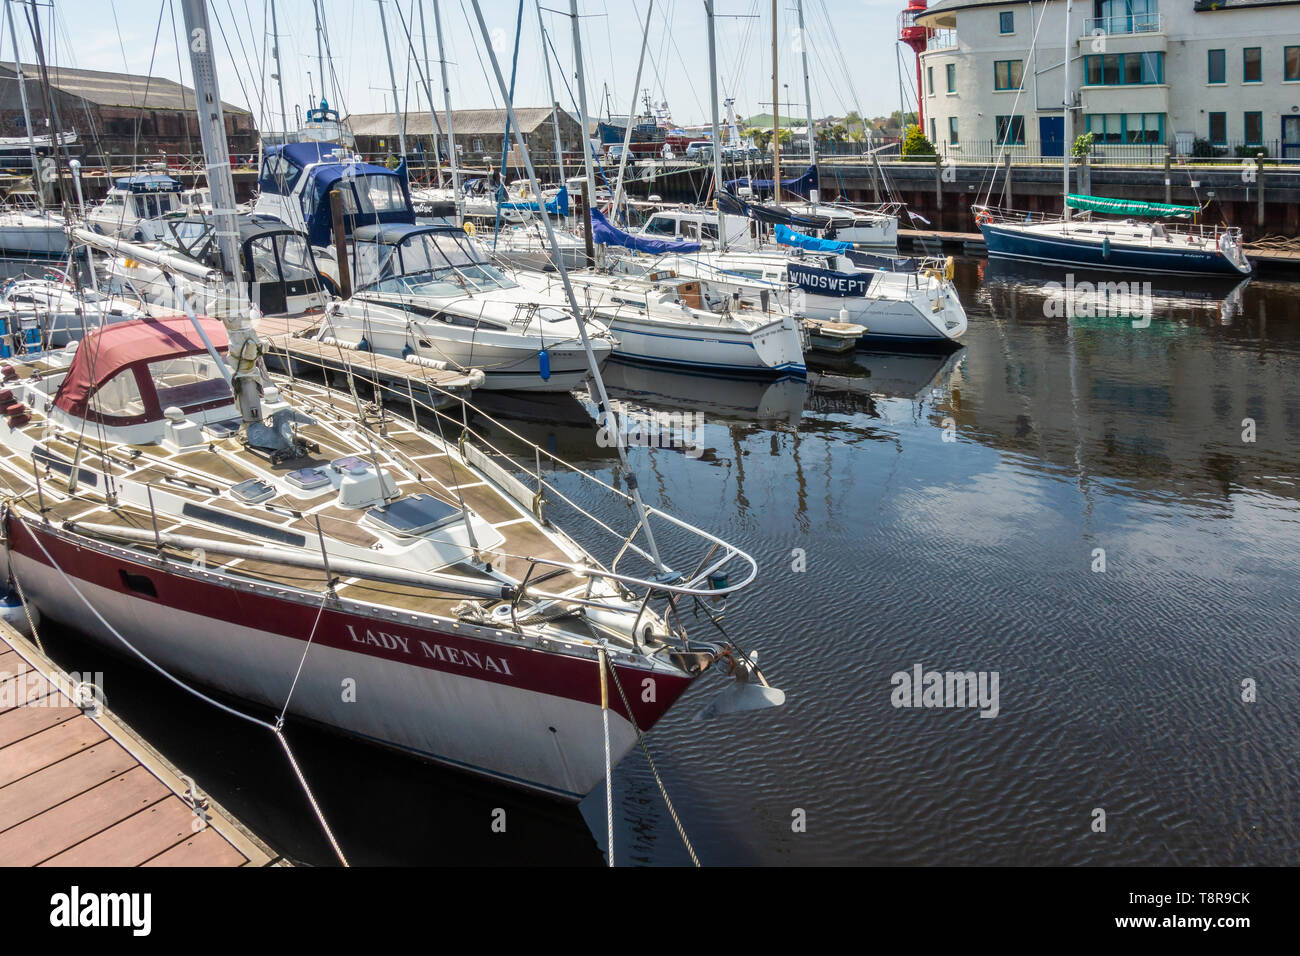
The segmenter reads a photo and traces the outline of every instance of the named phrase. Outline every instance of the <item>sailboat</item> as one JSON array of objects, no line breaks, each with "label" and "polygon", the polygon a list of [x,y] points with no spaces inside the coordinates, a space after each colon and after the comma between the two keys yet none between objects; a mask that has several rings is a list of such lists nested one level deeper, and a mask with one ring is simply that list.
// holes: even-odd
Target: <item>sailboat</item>
[{"label": "sailboat", "polygon": [[[735,677],[718,712],[778,705],[784,698],[730,640],[702,640],[685,632],[676,603],[733,594],[754,581],[757,564],[740,549],[643,503],[620,443],[624,491],[579,472],[636,513],[625,523],[577,510],[581,531],[565,532],[545,499],[565,497],[542,468],[526,472],[471,427],[456,442],[417,422],[363,406],[355,394],[267,375],[250,314],[232,311],[220,320],[187,315],[126,321],[93,331],[73,347],[5,364],[7,430],[0,430],[3,548],[0,567],[45,617],[76,626],[109,646],[128,649],[172,676],[388,747],[562,799],[577,800],[590,791],[706,669],[729,668]],[[200,120],[224,259],[239,274],[231,179],[211,46],[190,46],[198,99],[216,106]],[[186,32],[210,36],[205,0],[182,0]],[[657,544],[656,531],[688,546],[676,571]],[[619,556],[607,565],[581,544],[592,532],[611,535],[598,550]],[[611,404],[593,364],[601,408]]]},{"label": "sailboat", "polygon": [[[997,258],[1135,272],[1241,276],[1250,274],[1253,268],[1243,251],[1241,229],[1227,226],[1177,225],[1172,220],[1195,219],[1202,212],[1201,207],[1080,195],[1070,191],[1073,92],[1069,55],[1065,61],[1063,193],[1064,211],[1060,218],[1036,213],[1017,213],[983,204],[971,207],[991,258]],[[1067,0],[1065,21],[1066,51],[1072,50],[1075,40],[1070,34],[1073,0]],[[1094,215],[1121,217],[1117,219],[1095,219]]]}]

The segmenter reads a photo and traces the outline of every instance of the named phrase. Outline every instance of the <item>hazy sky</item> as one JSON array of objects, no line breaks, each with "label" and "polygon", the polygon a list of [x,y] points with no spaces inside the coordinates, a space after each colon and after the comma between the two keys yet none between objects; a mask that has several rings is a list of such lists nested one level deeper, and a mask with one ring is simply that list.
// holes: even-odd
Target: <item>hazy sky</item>
[{"label": "hazy sky", "polygon": [[[841,114],[856,108],[870,117],[899,107],[896,20],[905,0],[804,0],[814,114]],[[176,36],[182,27],[178,0],[56,0],[54,36],[45,35],[51,63],[118,72],[147,73],[188,81],[188,58],[178,63]],[[677,123],[707,122],[710,114],[704,0],[655,0],[643,83],[655,101],[666,100]],[[269,0],[209,0],[224,100],[251,107],[262,128],[280,128],[279,91],[274,81]],[[379,112],[393,108],[378,0],[322,0],[334,72],[327,95],[344,112]],[[628,113],[648,0],[579,0],[590,111],[604,113],[607,87],[611,112]],[[739,116],[771,111],[771,0],[716,0],[720,95],[735,95]],[[439,0],[454,108],[500,105],[468,0]],[[383,0],[400,99],[409,110],[428,109],[402,20],[424,67],[419,5],[423,2],[435,99],[441,104],[432,0]],[[317,98],[321,89],[311,0],[275,0],[289,126],[293,127],[295,107],[308,103],[308,75]],[[545,105],[548,101],[536,0],[525,0],[516,96],[518,106]],[[557,99],[574,113],[576,96],[568,0],[541,0],[542,16],[563,71],[552,65]],[[794,0],[779,0],[782,111],[802,115],[804,98]],[[519,0],[479,0],[508,76]],[[20,35],[25,60],[32,59],[31,39]],[[6,29],[0,58],[13,58]],[[905,49],[907,77],[914,75],[914,61]]]}]

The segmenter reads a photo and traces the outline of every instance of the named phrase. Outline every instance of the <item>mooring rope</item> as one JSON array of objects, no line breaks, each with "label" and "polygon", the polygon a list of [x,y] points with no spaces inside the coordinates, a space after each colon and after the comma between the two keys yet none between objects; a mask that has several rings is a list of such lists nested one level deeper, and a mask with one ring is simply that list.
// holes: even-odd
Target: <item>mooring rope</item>
[{"label": "mooring rope", "polygon": [[[639,743],[672,819],[694,866],[701,867],[700,862],[687,835],[683,825],[674,807],[664,784],[646,744],[645,737],[633,715],[632,709],[614,667],[605,663],[622,700],[629,719],[636,733]],[[612,864],[612,837],[611,839],[611,866]]]}]

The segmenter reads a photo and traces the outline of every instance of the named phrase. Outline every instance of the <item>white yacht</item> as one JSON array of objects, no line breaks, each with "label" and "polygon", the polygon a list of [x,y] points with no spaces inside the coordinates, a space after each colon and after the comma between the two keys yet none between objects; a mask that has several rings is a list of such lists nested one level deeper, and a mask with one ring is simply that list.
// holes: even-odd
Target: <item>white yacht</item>
[{"label": "white yacht", "polygon": [[[581,384],[590,369],[577,324],[558,285],[540,295],[538,289],[517,283],[518,276],[491,265],[464,231],[454,226],[395,225],[358,227],[354,232],[351,271],[358,278],[352,298],[329,306],[316,337],[345,348],[369,351],[439,368],[481,369],[486,376],[482,388],[539,391],[566,391]],[[614,343],[603,326],[589,322],[591,346],[598,365],[610,356]]]},{"label": "white yacht", "polygon": [[46,211],[10,206],[0,210],[0,255],[18,256],[61,257],[68,251],[66,227],[62,217]]},{"label": "white yacht", "polygon": [[104,201],[87,212],[85,220],[88,227],[101,234],[136,241],[148,241],[160,238],[165,228],[165,220],[169,217],[183,216],[187,211],[180,198],[185,191],[182,183],[163,172],[141,172],[117,179]]},{"label": "white yacht", "polygon": [[0,291],[0,324],[5,334],[0,340],[0,358],[17,352],[62,347],[75,340],[79,340],[90,330],[112,323],[141,317],[147,313],[140,303],[128,297],[103,293],[90,289],[79,289],[71,277],[57,273],[38,278],[27,277],[8,280]]}]

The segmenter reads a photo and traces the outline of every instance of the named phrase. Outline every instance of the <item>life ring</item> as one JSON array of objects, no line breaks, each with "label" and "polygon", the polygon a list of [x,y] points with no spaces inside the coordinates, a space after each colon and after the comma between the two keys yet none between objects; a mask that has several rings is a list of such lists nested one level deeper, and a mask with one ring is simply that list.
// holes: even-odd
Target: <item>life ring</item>
[{"label": "life ring", "polygon": [[981,209],[976,213],[975,220],[977,224],[981,226],[992,222],[993,216],[985,209]]},{"label": "life ring", "polygon": [[463,229],[467,235],[474,236],[476,232],[476,227],[474,223],[470,221],[466,221],[463,226]]}]

